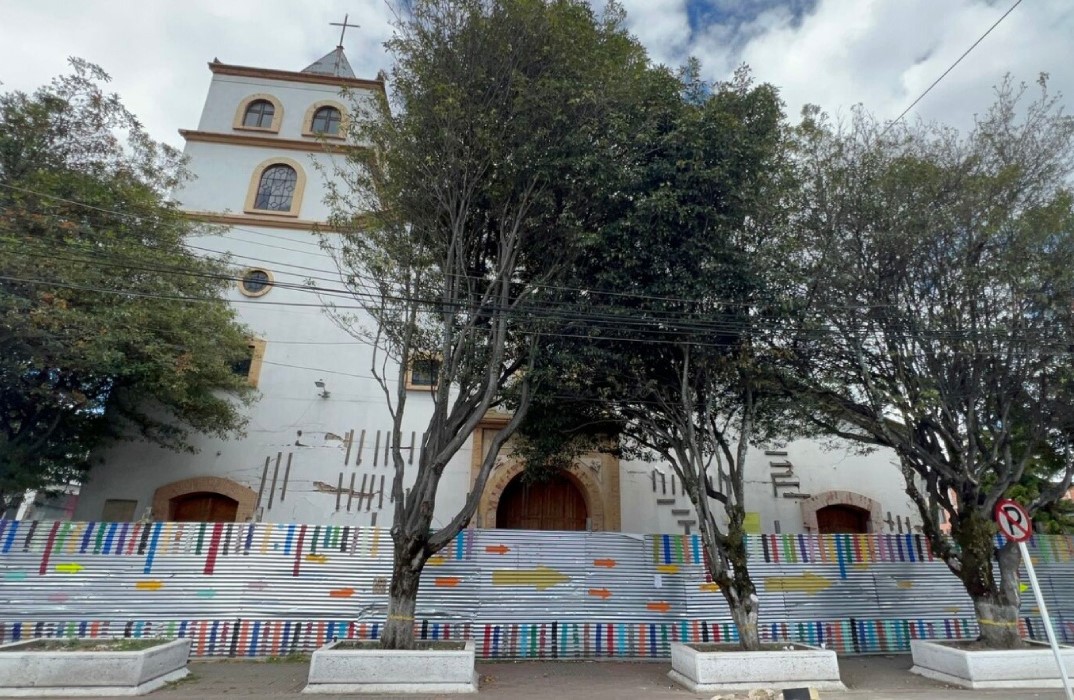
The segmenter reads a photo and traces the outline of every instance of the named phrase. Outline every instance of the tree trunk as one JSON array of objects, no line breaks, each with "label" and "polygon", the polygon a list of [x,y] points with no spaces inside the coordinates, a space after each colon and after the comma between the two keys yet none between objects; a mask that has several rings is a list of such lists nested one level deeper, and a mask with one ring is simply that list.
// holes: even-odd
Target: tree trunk
[{"label": "tree trunk", "polygon": [[1017,623],[1019,606],[1016,602],[1012,603],[1001,593],[973,596],[974,609],[980,629],[980,640],[988,647],[998,649],[1014,649],[1023,646]]},{"label": "tree trunk", "polygon": [[752,599],[747,595],[745,598],[741,598],[735,603],[729,602],[732,617],[738,629],[740,646],[746,651],[760,651],[760,641],[758,623],[758,607],[755,595]]},{"label": "tree trunk", "polygon": [[969,511],[961,516],[953,525],[952,533],[960,548],[961,570],[959,574],[965,588],[971,597],[980,631],[980,640],[988,647],[998,649],[1013,649],[1023,646],[1017,623],[1020,599],[1017,573],[1020,560],[1016,546],[1010,543],[999,550],[1000,582],[995,581],[993,564],[996,551],[994,545],[995,527],[981,512]]},{"label": "tree trunk", "polygon": [[758,624],[759,608],[759,598],[756,594],[756,589],[748,572],[746,536],[741,527],[741,518],[733,515],[722,554],[730,570],[722,576],[721,588],[738,631],[741,648],[746,651],[760,651],[760,641]]},{"label": "tree trunk", "polygon": [[421,554],[424,549],[397,545],[394,552],[393,572],[389,590],[390,597],[387,615],[380,641],[383,648],[400,650],[413,649],[415,645],[414,631],[416,603],[421,574],[427,558]]}]

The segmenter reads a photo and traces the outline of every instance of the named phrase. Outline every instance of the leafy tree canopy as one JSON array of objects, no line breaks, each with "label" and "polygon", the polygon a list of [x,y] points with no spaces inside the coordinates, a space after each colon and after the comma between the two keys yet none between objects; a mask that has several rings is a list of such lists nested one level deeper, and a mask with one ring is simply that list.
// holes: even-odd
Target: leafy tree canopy
[{"label": "leafy tree canopy", "polygon": [[[500,449],[526,415],[541,334],[558,323],[558,285],[600,226],[606,209],[592,203],[628,199],[622,183],[628,180],[639,125],[648,118],[648,102],[661,92],[676,94],[666,71],[651,66],[643,48],[624,30],[622,10],[613,4],[600,13],[584,0],[407,0],[400,3],[395,35],[387,45],[395,61],[391,74],[394,105],[356,102],[350,135],[358,145],[332,182],[333,222],[345,235],[326,241],[364,314],[346,315],[328,310],[344,329],[372,341],[372,368],[383,390],[397,435],[409,404],[403,374],[412,361],[432,357],[440,363],[439,382],[430,390],[431,412],[418,464],[411,468],[395,444],[393,489],[395,562],[387,624],[380,639],[385,646],[402,649],[413,645],[413,617],[420,573],[428,557],[451,540],[472,517]],[[493,408],[503,405],[510,391],[518,392],[513,414],[489,439],[465,504],[441,528],[430,531],[439,485],[445,468]],[[414,474],[409,494],[404,491],[404,471]]]},{"label": "leafy tree canopy", "polygon": [[753,84],[745,68],[724,84],[710,85],[698,79],[695,63],[686,68],[675,91],[650,108],[650,117],[636,133],[622,189],[625,197],[592,204],[607,209],[607,220],[573,268],[572,289],[565,290],[560,325],[541,347],[549,362],[541,367],[540,393],[524,428],[519,452],[534,479],[569,464],[582,450],[613,447],[629,457],[661,458],[675,471],[695,507],[711,573],[729,603],[745,648],[758,649],[756,593],[746,563],[743,519],[746,512],[743,467],[749,444],[763,440],[772,429],[785,428],[782,394],[761,373],[785,285],[781,231],[788,177],[782,104],[773,86]]},{"label": "leafy tree canopy", "polygon": [[[993,509],[999,498],[1020,492],[1032,512],[1055,502],[1068,488],[1074,471],[1071,351],[1074,325],[1074,203],[1068,180],[1074,164],[1074,119],[1064,114],[1042,78],[1038,97],[1026,100],[1028,88],[1006,81],[998,87],[996,102],[967,135],[935,124],[884,125],[862,112],[845,124],[833,123],[815,110],[806,113],[797,144],[803,185],[794,230],[801,245],[800,331],[787,348],[795,363],[791,391],[813,396],[825,410],[828,430],[863,442],[892,448],[900,458],[908,490],[934,548],[973,596],[985,641],[999,647],[1017,644],[1017,553],[1010,546],[999,551],[1000,581],[993,574]],[[938,529],[942,512],[950,514],[953,542]]]},{"label": "leafy tree canopy", "polygon": [[225,262],[194,255],[183,243],[197,228],[168,196],[186,176],[179,152],[153,141],[115,95],[103,89],[109,78],[98,66],[72,59],[73,72],[30,94],[15,91],[0,95],[0,494],[12,495],[83,475],[89,451],[111,438],[133,434],[174,449],[188,449],[190,431],[224,435],[242,426],[240,398],[246,394],[244,380],[231,369],[247,355],[247,333],[221,298],[230,276]]}]

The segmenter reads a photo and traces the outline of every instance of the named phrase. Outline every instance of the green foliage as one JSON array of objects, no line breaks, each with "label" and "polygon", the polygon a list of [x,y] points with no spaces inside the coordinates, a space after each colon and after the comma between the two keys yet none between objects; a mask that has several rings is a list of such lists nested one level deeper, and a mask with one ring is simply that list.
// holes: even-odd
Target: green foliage
[{"label": "green foliage", "polygon": [[[1028,88],[1006,81],[998,87],[996,102],[965,136],[936,124],[884,125],[860,111],[847,124],[834,124],[815,110],[807,110],[796,144],[803,187],[793,230],[801,246],[798,331],[787,355],[794,360],[789,386],[814,398],[824,410],[828,431],[866,443],[891,447],[900,458],[908,489],[933,545],[975,598],[1017,607],[1016,577],[1005,571],[999,588],[992,571],[992,508],[1008,492],[1027,500],[1030,511],[1050,507],[1067,489],[1074,471],[1074,415],[1069,351],[1074,340],[1074,202],[1068,181],[1074,165],[1074,124],[1041,80],[1037,98],[1025,100]],[[955,549],[939,529],[938,513],[951,513],[952,529],[969,558]],[[1000,631],[982,628],[985,638]],[[1008,643],[997,635],[990,643]]]},{"label": "green foliage", "polygon": [[[699,516],[699,528],[714,578],[733,611],[745,649],[758,648],[756,595],[744,557],[744,464],[749,444],[765,440],[774,428],[789,428],[782,393],[767,380],[764,368],[786,288],[780,232],[789,185],[782,106],[774,87],[754,84],[745,68],[724,84],[708,85],[698,78],[696,64],[689,64],[674,83],[665,72],[646,102],[646,118],[638,120],[623,152],[615,189],[590,204],[602,223],[573,268],[569,287],[558,300],[570,312],[557,314],[559,323],[544,342],[536,403],[522,429],[520,450],[530,474],[543,474],[566,465],[586,449],[616,449],[626,457],[665,460],[678,475]],[[723,512],[719,517],[711,510],[716,501]]]},{"label": "green foliage", "polygon": [[[221,298],[230,273],[224,262],[192,255],[183,241],[197,229],[169,199],[169,193],[185,176],[178,152],[152,141],[115,95],[103,91],[109,76],[92,64],[72,59],[73,72],[31,94],[12,92],[0,95],[0,494],[12,494],[82,476],[89,452],[105,440],[133,433],[170,448],[185,449],[190,430],[224,435],[242,426],[239,397],[245,394],[243,379],[234,375],[230,367],[247,354],[245,332]],[[223,398],[217,390],[236,392]]]},{"label": "green foliage", "polygon": [[[526,416],[534,381],[541,381],[537,349],[546,330],[560,327],[558,293],[569,271],[607,218],[606,200],[629,206],[629,193],[623,188],[639,147],[635,129],[651,117],[646,98],[659,85],[675,90],[665,71],[652,69],[643,48],[624,30],[621,10],[613,5],[600,15],[584,0],[413,0],[400,3],[396,32],[387,46],[396,60],[390,76],[394,104],[355,101],[350,136],[359,145],[330,186],[334,225],[345,234],[326,243],[365,314],[330,313],[346,331],[369,340],[374,350],[372,369],[386,395],[395,430],[400,431],[408,400],[400,367],[429,356],[441,361],[438,386],[430,391],[431,411],[419,462],[411,468],[394,440],[393,525],[396,565],[392,580],[388,622],[380,641],[391,649],[413,646],[413,604],[423,563],[470,521],[501,447]],[[489,411],[512,401],[513,415],[492,435],[466,503],[449,521],[434,532],[431,525],[441,474]],[[408,494],[404,490],[404,470],[415,470]]]},{"label": "green foliage", "polygon": [[633,124],[631,148],[624,155],[615,194],[592,205],[605,219],[574,268],[571,286],[587,290],[583,297],[563,297],[573,312],[542,347],[545,360],[537,403],[522,430],[527,443],[523,452],[532,466],[562,461],[549,434],[572,437],[561,442],[568,453],[596,445],[602,436],[618,436],[618,446],[633,458],[651,456],[649,439],[633,440],[640,419],[662,415],[684,428],[689,416],[679,413],[685,352],[690,354],[689,400],[727,418],[742,407],[742,381],[749,376],[755,391],[761,389],[760,360],[770,315],[776,313],[784,280],[780,262],[784,246],[777,232],[788,180],[783,155],[782,104],[771,85],[754,85],[743,69],[728,83],[711,86],[700,80],[692,63],[673,82],[668,75],[648,97],[645,119]]}]

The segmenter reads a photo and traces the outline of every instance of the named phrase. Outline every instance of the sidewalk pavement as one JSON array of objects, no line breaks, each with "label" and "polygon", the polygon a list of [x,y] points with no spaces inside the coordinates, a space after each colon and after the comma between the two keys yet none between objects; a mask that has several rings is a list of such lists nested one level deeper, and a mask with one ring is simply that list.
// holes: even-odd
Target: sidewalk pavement
[{"label": "sidewalk pavement", "polygon": [[[478,663],[477,669],[481,676],[480,700],[611,700],[641,699],[708,700],[712,694],[694,695],[672,683],[666,676],[670,662],[559,662]],[[970,700],[976,698],[1003,698],[1009,700],[1064,700],[1063,690],[1023,690],[973,691],[950,687],[909,673],[910,656],[840,657],[841,674],[849,692],[823,692],[820,697],[825,700]],[[232,700],[256,697],[260,700],[309,699],[315,696],[301,695],[309,665],[302,661],[267,662],[228,660],[190,663],[192,677],[152,694],[156,700]],[[460,696],[419,696],[449,699]],[[380,700],[401,696],[374,696]]]}]

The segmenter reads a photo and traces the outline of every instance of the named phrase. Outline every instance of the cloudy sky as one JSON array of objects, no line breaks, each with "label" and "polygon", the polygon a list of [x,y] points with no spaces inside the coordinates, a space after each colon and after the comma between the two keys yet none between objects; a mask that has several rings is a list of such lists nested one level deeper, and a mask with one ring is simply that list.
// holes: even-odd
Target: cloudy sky
[{"label": "cloudy sky", "polygon": [[[103,0],[75,3],[52,0],[0,0],[0,80],[6,89],[31,89],[64,71],[66,56],[80,56],[101,65],[114,77],[114,86],[157,138],[181,146],[177,130],[196,126],[210,77],[206,63],[216,57],[227,63],[298,71],[336,46],[339,30],[328,25],[347,14],[362,27],[349,31],[343,44],[357,75],[370,78],[391,62],[381,45],[391,32],[389,7],[385,0]],[[722,79],[741,63],[749,64],[758,78],[780,86],[792,116],[806,103],[816,103],[832,113],[843,113],[859,102],[883,118],[894,118],[1015,2],[1011,0],[624,0],[630,26],[656,60],[677,66],[690,54],[701,59],[707,78]],[[1074,77],[1071,42],[1074,37],[1074,3],[1069,0],[1026,0],[911,113],[965,128],[991,101],[991,88],[1007,73],[1030,82],[1042,72],[1050,73],[1052,87],[1065,93],[1067,104],[1074,104]]]}]

